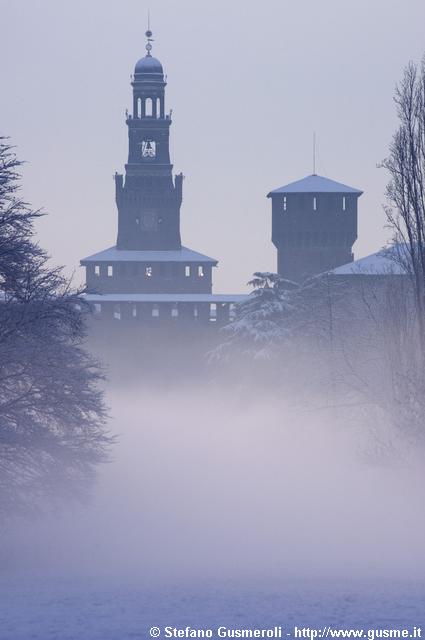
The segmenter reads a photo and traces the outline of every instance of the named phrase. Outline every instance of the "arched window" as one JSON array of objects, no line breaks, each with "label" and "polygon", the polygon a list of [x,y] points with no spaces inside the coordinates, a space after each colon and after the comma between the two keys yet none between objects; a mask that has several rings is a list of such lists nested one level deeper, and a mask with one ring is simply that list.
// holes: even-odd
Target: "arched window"
[{"label": "arched window", "polygon": [[152,116],[153,110],[153,105],[152,98],[146,98],[145,103],[145,116],[150,117]]},{"label": "arched window", "polygon": [[161,99],[159,98],[157,98],[157,107],[156,111],[157,115],[157,118],[160,118],[161,116]]}]

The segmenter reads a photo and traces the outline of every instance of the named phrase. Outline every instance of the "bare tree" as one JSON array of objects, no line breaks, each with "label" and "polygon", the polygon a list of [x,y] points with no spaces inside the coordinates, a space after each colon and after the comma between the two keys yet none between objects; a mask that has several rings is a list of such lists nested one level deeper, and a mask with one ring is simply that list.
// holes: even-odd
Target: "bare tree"
[{"label": "bare tree", "polygon": [[104,461],[111,439],[105,429],[106,416],[100,384],[102,377],[101,370],[84,348],[86,306],[79,290],[75,292],[58,268],[48,266],[48,257],[35,241],[33,223],[42,214],[29,208],[18,196],[20,163],[4,139],[0,139],[0,517],[13,512],[39,511],[46,502],[46,498],[83,495],[98,463]]},{"label": "bare tree", "polygon": [[425,355],[425,57],[420,65],[410,62],[404,71],[403,77],[396,89],[394,98],[397,108],[399,126],[393,137],[390,147],[390,154],[381,165],[389,171],[391,178],[386,191],[387,200],[386,213],[389,224],[394,229],[394,240],[399,246],[398,259],[413,278],[418,327],[420,332],[420,344]]}]

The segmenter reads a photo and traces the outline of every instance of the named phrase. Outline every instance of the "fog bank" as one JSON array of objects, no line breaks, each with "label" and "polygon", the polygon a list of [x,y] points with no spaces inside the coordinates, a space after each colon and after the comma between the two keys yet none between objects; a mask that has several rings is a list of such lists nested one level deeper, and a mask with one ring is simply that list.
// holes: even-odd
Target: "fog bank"
[{"label": "fog bank", "polygon": [[425,568],[423,532],[425,524],[423,501],[424,471],[420,452],[375,456],[381,447],[377,433],[324,408],[315,412],[292,407],[284,394],[273,403],[266,398],[256,400],[254,389],[250,398],[195,385],[192,390],[162,392],[134,389],[111,391],[110,400],[113,416],[113,431],[119,434],[119,443],[113,453],[113,460],[102,469],[91,502],[34,522],[16,524],[6,534],[7,553],[2,559],[3,566],[45,575],[119,577],[124,579],[172,582],[199,579],[289,578],[352,579],[412,578],[422,576]]}]

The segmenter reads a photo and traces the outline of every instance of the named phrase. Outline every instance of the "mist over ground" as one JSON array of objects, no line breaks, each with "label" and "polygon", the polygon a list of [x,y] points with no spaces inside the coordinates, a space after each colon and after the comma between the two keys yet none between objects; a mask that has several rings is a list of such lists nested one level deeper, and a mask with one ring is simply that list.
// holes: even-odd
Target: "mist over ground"
[{"label": "mist over ground", "polygon": [[233,391],[230,381],[222,387],[200,383],[159,390],[138,386],[110,389],[113,432],[120,436],[110,463],[101,470],[90,504],[52,515],[45,520],[15,525],[7,544],[13,556],[6,555],[2,561],[32,572],[127,578],[165,583],[217,579],[242,580],[288,578],[404,579],[422,576],[425,566],[423,531],[425,523],[423,450],[413,452],[377,421],[376,427],[361,407],[348,410],[322,406],[294,406],[283,388],[277,400],[263,394],[256,398],[256,388],[243,392]]}]

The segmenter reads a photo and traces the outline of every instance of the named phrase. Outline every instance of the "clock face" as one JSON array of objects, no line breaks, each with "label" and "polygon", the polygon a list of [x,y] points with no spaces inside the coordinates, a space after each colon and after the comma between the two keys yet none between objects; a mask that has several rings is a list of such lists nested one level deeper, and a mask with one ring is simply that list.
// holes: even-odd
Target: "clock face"
[{"label": "clock face", "polygon": [[147,140],[143,140],[141,144],[141,149],[142,157],[145,158],[155,158],[156,156],[156,143],[155,141]]}]

